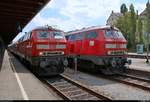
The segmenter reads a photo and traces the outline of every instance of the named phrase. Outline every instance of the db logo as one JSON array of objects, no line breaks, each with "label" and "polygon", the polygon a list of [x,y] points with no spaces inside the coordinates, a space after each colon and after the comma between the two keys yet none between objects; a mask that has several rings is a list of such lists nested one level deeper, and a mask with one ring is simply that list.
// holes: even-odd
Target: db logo
[{"label": "db logo", "polygon": [[89,46],[94,46],[94,41],[90,41],[89,44]]}]

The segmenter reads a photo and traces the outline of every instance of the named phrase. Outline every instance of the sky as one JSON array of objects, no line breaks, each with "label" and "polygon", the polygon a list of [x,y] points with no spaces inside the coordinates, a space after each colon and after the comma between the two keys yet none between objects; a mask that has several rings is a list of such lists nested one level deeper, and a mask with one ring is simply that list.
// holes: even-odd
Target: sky
[{"label": "sky", "polygon": [[[106,22],[112,11],[112,10],[115,12],[120,12],[120,8],[121,4],[125,3],[127,6],[128,9],[131,3],[134,5],[136,11],[137,9],[139,12],[140,13],[144,10],[146,6],[147,0],[51,0],[33,19],[23,28],[23,32],[27,32],[39,26],[43,26],[48,25],[55,27],[62,30],[66,32],[69,31],[77,29],[82,29],[80,28],[87,27],[101,25],[106,25]],[[15,41],[23,35],[23,33],[19,33],[17,37],[13,40]]]}]

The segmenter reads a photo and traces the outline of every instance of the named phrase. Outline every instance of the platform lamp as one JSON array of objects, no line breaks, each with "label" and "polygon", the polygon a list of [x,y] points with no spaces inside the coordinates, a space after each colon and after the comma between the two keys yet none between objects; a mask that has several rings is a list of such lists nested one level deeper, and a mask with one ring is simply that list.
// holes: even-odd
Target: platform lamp
[{"label": "platform lamp", "polygon": [[145,34],[147,35],[147,54],[146,59],[146,63],[149,63],[149,57],[148,59],[149,55],[149,39],[150,33]]}]

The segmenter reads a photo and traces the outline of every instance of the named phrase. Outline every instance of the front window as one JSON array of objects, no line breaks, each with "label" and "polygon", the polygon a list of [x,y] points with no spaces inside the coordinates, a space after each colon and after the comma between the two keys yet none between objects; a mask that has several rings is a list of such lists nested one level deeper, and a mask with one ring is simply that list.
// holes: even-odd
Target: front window
[{"label": "front window", "polygon": [[45,30],[41,31],[37,31],[37,38],[41,39],[50,38],[59,39],[63,39],[64,37],[62,32],[57,32]]},{"label": "front window", "polygon": [[105,33],[105,38],[116,38],[114,39],[120,38],[125,39],[123,35],[120,31],[112,30],[106,30]]},{"label": "front window", "polygon": [[119,38],[121,38],[125,39],[122,33],[118,31],[117,33],[119,36]]},{"label": "front window", "polygon": [[53,32],[53,35],[55,39],[63,39],[64,37],[62,32]]},{"label": "front window", "polygon": [[105,38],[113,38],[112,31],[110,30],[106,30],[105,33]]},{"label": "front window", "polygon": [[37,31],[37,38],[49,38],[49,31]]}]

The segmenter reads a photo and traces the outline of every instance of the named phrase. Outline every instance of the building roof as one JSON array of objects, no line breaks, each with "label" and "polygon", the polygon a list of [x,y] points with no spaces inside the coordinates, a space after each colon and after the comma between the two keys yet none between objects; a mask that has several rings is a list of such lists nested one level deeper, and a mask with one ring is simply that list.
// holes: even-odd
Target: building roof
[{"label": "building roof", "polygon": [[0,0],[0,35],[4,41],[4,42],[8,43],[9,42],[19,33],[19,29],[17,28],[24,28],[27,23],[44,7],[50,0]]},{"label": "building roof", "polygon": [[[114,12],[113,12],[113,10],[109,17],[107,21],[107,23],[108,25],[111,21],[113,23],[115,19],[119,18],[120,17],[124,15],[122,13]],[[113,17],[113,22],[112,20]]]}]

